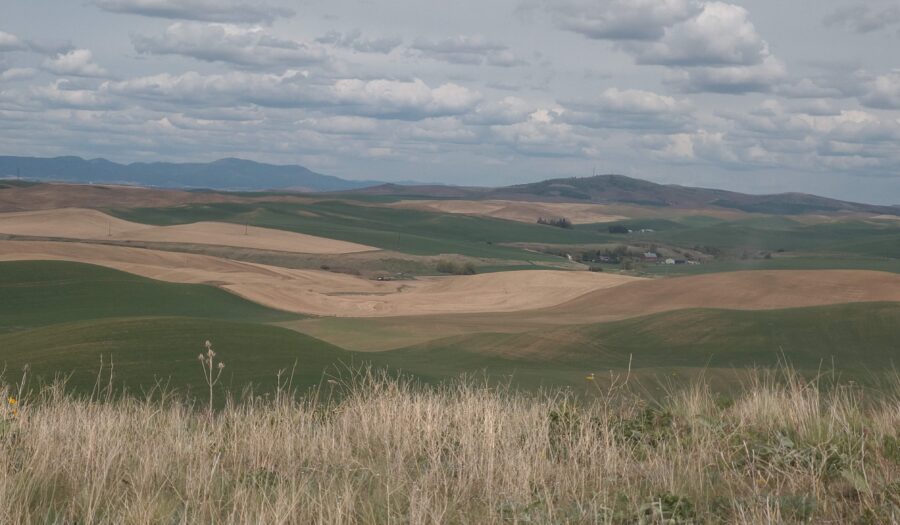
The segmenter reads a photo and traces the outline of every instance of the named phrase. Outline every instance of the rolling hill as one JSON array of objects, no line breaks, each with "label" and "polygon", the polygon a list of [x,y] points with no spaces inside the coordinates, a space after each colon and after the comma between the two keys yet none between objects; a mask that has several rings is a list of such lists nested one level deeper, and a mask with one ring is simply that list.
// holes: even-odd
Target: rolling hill
[{"label": "rolling hill", "polygon": [[364,189],[361,193],[373,195],[406,197],[455,199],[597,203],[606,204],[629,204],[656,207],[669,207],[690,209],[717,208],[738,210],[747,212],[792,215],[811,213],[857,212],[900,215],[900,209],[896,206],[882,206],[854,203],[799,193],[790,193],[766,195],[753,195],[723,190],[658,184],[653,182],[617,175],[598,175],[593,177],[552,179],[533,183],[494,188],[466,188],[458,187],[385,185]]},{"label": "rolling hill", "polygon": [[30,375],[47,381],[57,376],[69,377],[69,385],[81,391],[93,387],[102,363],[114,365],[114,383],[136,390],[151,388],[160,381],[176,388],[199,388],[203,383],[196,360],[205,340],[211,340],[227,366],[224,379],[237,392],[251,384],[274,387],[276,373],[281,369],[293,370],[294,386],[305,387],[318,384],[325,370],[353,362],[355,354],[303,334],[268,324],[301,317],[265,308],[211,286],[167,283],[91,265],[54,261],[25,261],[0,263],[0,364],[10,375],[17,375],[26,364]]},{"label": "rolling hill", "polygon": [[620,175],[610,174],[579,178],[560,178],[502,187],[467,187],[432,184],[427,185],[387,183],[371,180],[347,180],[317,173],[298,165],[274,165],[233,158],[228,158],[206,163],[172,163],[162,162],[121,164],[102,159],[87,160],[73,156],[50,158],[0,156],[0,178],[22,177],[27,180],[56,182],[121,184],[168,188],[257,191],[262,190],[286,190],[346,194],[396,200],[407,198],[595,203],[600,204],[626,204],[652,207],[690,209],[716,208],[756,213],[791,215],[814,213],[860,212],[900,216],[900,206],[882,206],[844,201],[800,193],[754,195],[724,190],[661,184]]},{"label": "rolling hill", "polygon": [[522,374],[530,382],[542,378],[545,385],[567,378],[572,383],[586,372],[628,369],[651,371],[655,374],[662,370],[744,370],[755,367],[778,368],[784,361],[804,372],[835,370],[864,380],[877,372],[895,370],[900,364],[900,354],[895,347],[900,334],[900,302],[847,304],[762,311],[741,311],[717,309],[689,309],[650,315],[621,321],[565,326],[522,333],[478,333],[449,337],[379,354],[381,361],[416,374],[451,374],[480,369],[487,369],[494,375]]},{"label": "rolling hill", "polygon": [[227,158],[207,163],[171,163],[163,162],[120,164],[100,158],[87,160],[73,156],[50,158],[0,156],[0,177],[9,178],[19,176],[29,180],[36,180],[81,183],[111,183],[173,188],[194,188],[240,190],[259,190],[276,189],[306,191],[335,191],[355,189],[381,184],[377,181],[352,181],[317,173],[298,165],[274,165],[233,158]]},{"label": "rolling hill", "polygon": [[[900,335],[900,302],[876,302],[755,311],[697,308],[668,311],[619,321],[536,327],[517,333],[471,331],[381,353],[351,351],[298,330],[285,327],[301,317],[271,310],[209,286],[165,283],[95,266],[57,261],[0,262],[0,308],[0,362],[11,376],[29,364],[31,376],[47,380],[59,375],[67,376],[73,388],[84,391],[93,387],[102,363],[114,365],[114,383],[138,392],[162,382],[177,388],[196,389],[203,385],[195,359],[205,340],[211,340],[227,366],[225,381],[234,393],[251,384],[263,391],[273,388],[278,370],[292,374],[294,386],[304,388],[319,384],[324,374],[347,370],[347,366],[369,365],[406,373],[425,381],[439,381],[465,374],[485,372],[491,378],[527,388],[582,384],[585,372],[633,369],[636,376],[653,382],[664,376],[706,373],[727,391],[730,381],[753,367],[776,367],[783,358],[805,373],[814,374],[821,367],[863,380],[899,364],[895,343]],[[367,336],[380,337],[376,330]]]}]

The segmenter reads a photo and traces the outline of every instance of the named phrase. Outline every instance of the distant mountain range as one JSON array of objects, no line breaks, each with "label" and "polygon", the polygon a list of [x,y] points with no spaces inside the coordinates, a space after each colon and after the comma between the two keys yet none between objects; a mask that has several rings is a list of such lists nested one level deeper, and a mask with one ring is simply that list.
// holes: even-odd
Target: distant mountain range
[{"label": "distant mountain range", "polygon": [[713,207],[751,212],[790,215],[812,213],[855,212],[900,215],[900,207],[871,205],[844,201],[800,193],[753,195],[723,190],[665,185],[619,175],[600,175],[591,177],[554,179],[533,183],[494,188],[435,186],[405,186],[394,184],[387,184],[359,190],[353,193],[404,196],[422,198],[478,199],[490,199],[523,201],[568,202],[615,204],[631,204],[656,207],[705,208]]},{"label": "distant mountain range", "polygon": [[287,190],[311,192],[332,192],[424,198],[569,202],[614,203],[662,207],[695,208],[713,207],[751,212],[792,215],[810,213],[857,212],[900,215],[900,206],[881,206],[849,202],[800,193],[753,195],[723,190],[660,184],[619,175],[602,175],[580,178],[561,178],[497,188],[385,183],[380,181],[354,181],[317,173],[298,165],[274,165],[233,158],[227,158],[208,163],[143,163],[121,164],[102,159],[87,160],[73,156],[50,158],[0,156],[0,178],[20,176],[28,180],[80,183],[126,184],[167,188],[227,190]]},{"label": "distant mountain range", "polygon": [[382,181],[353,181],[317,173],[298,165],[274,165],[233,158],[227,158],[207,163],[172,163],[162,162],[121,164],[102,159],[84,159],[72,156],[48,158],[0,156],[0,177],[20,177],[30,180],[82,183],[124,184],[183,189],[199,188],[225,190],[264,190],[337,191],[357,189],[382,184]]}]

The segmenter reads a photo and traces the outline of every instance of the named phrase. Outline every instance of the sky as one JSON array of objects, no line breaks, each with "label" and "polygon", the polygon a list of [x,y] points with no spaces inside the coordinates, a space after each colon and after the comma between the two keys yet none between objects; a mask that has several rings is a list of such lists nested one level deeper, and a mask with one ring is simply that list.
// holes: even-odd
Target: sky
[{"label": "sky", "polygon": [[873,203],[900,204],[900,3],[895,1],[823,0],[458,0],[448,2],[349,0],[0,0],[0,155],[104,157],[116,161],[208,161],[230,156],[278,164],[301,164],[313,170],[350,179],[409,180],[466,185],[501,185],[597,173],[618,173],[664,183],[723,188],[754,193],[798,191]]}]

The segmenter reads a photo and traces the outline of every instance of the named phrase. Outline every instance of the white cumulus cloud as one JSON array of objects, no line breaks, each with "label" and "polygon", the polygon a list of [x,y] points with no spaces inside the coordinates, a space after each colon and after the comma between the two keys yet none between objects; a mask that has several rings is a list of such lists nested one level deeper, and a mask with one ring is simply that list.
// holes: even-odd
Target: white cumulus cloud
[{"label": "white cumulus cloud", "polygon": [[62,75],[84,77],[102,77],[107,75],[106,70],[97,64],[93,62],[93,55],[91,51],[87,49],[76,49],[63,53],[59,53],[55,57],[46,59],[43,64],[44,68],[53,73],[58,75]]}]

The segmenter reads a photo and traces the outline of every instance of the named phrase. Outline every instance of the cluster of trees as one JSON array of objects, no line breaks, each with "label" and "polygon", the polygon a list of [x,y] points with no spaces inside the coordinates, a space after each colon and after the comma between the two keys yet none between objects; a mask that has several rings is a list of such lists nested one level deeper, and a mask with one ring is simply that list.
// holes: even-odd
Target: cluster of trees
[{"label": "cluster of trees", "polygon": [[447,260],[442,260],[437,263],[436,268],[438,272],[456,275],[474,275],[476,271],[474,264],[470,262],[463,263]]},{"label": "cluster of trees", "polygon": [[624,245],[618,245],[611,248],[600,249],[595,251],[585,251],[581,253],[581,260],[584,262],[604,262],[618,264],[622,258],[629,256],[630,252],[628,246]]},{"label": "cluster of trees", "polygon": [[627,226],[621,225],[610,225],[608,228],[608,232],[611,234],[627,234],[631,231]]},{"label": "cluster of trees", "polygon": [[564,217],[555,218],[551,218],[539,217],[537,221],[538,224],[547,225],[561,228],[570,229],[573,227],[572,222],[568,219]]}]

